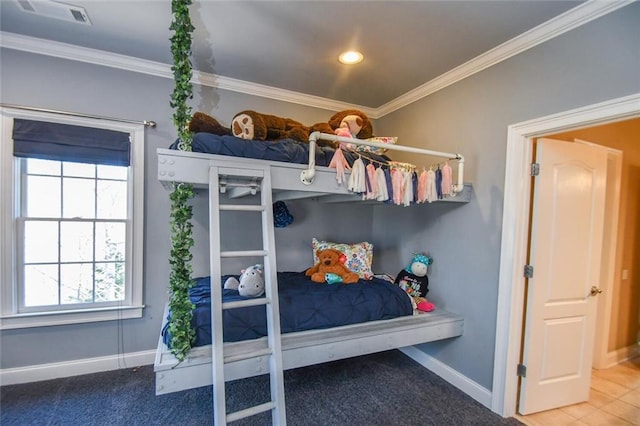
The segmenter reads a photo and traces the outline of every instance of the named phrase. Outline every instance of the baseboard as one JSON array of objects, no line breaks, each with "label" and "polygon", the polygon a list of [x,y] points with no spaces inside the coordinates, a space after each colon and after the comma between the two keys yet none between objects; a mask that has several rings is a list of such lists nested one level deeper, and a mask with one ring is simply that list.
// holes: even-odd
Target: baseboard
[{"label": "baseboard", "polygon": [[0,386],[8,385],[26,383],[100,372],[129,368],[145,365],[150,365],[154,363],[156,353],[155,349],[153,350],[136,352],[132,353],[68,361],[62,362],[5,369],[0,370]]},{"label": "baseboard", "polygon": [[604,364],[604,369],[609,368],[640,355],[640,345],[632,345],[627,347],[621,348],[614,351],[608,352],[605,357]]},{"label": "baseboard", "polygon": [[468,395],[486,407],[491,409],[492,393],[488,390],[450,367],[427,354],[412,346],[399,349],[400,351],[442,378]]}]

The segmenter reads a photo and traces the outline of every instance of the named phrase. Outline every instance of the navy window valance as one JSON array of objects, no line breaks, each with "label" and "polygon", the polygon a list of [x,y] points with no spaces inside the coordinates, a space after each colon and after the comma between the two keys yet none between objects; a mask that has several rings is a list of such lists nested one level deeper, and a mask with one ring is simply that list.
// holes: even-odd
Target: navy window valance
[{"label": "navy window valance", "polygon": [[130,166],[130,146],[129,133],[111,130],[21,119],[14,119],[13,135],[14,145],[14,156],[21,157],[108,165],[125,166]]}]

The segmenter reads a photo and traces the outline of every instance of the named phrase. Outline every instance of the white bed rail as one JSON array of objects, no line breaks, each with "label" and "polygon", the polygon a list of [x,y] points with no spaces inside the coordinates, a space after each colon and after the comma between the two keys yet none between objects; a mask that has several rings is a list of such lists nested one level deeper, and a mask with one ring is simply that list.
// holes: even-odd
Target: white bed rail
[{"label": "white bed rail", "polygon": [[397,145],[372,142],[355,138],[351,138],[318,132],[312,132],[309,138],[309,157],[308,168],[302,171],[300,177],[301,181],[306,185],[312,184],[314,180],[316,171],[315,158],[316,143],[320,139],[332,141],[348,143],[379,148],[413,153],[449,159],[450,160],[458,160],[457,183],[453,184],[453,192],[458,193],[464,189],[463,177],[464,179],[464,158],[461,154],[444,152]]}]

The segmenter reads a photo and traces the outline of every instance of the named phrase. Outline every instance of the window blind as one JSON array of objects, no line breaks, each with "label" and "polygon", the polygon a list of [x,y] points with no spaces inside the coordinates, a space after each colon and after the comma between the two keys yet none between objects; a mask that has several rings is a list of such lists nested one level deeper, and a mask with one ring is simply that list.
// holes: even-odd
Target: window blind
[{"label": "window blind", "polygon": [[21,119],[14,119],[13,135],[14,145],[14,156],[41,159],[99,164],[121,166],[130,166],[130,146],[129,133],[111,130],[40,121]]}]

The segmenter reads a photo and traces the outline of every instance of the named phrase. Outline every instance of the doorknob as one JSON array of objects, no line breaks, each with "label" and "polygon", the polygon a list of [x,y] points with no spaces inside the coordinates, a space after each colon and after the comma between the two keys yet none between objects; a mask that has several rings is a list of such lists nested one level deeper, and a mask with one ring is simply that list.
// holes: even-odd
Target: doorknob
[{"label": "doorknob", "polygon": [[596,296],[601,293],[602,293],[602,290],[595,286],[592,286],[590,292],[590,296]]}]

